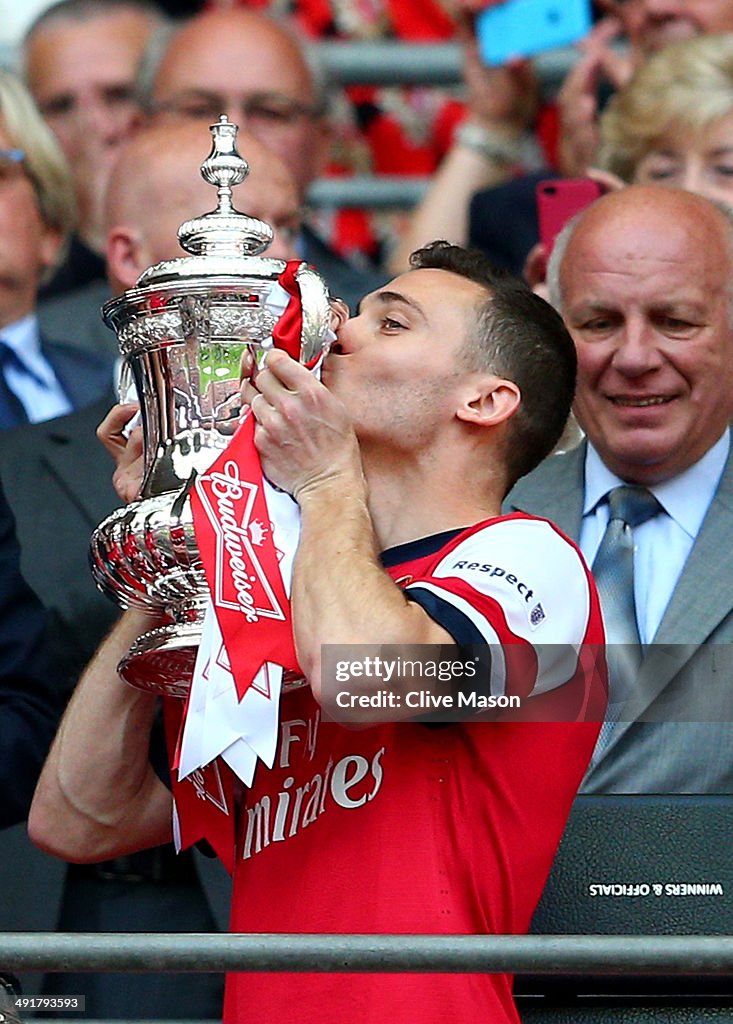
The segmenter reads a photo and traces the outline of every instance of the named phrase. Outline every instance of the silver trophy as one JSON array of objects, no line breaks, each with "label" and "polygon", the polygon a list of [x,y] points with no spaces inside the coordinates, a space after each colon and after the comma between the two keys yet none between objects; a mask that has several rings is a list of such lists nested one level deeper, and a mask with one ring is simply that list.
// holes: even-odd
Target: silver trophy
[{"label": "silver trophy", "polygon": [[[278,315],[268,300],[286,262],[261,256],[274,237],[269,224],[241,213],[232,206],[232,186],[243,182],[249,168],[236,149],[237,126],[223,116],[211,129],[214,147],[200,169],[204,179],[218,189],[218,209],[183,224],[178,231],[179,243],[190,255],[146,269],[134,287],[105,305],[102,311],[105,322],[116,331],[126,373],[132,377],[140,402],[144,441],[144,475],[140,499],[112,513],[92,534],[90,556],[97,586],[124,607],[137,607],[173,621],[142,635],[119,665],[120,674],[133,686],[181,698],[188,693],[209,592],[194,533],[189,493],[197,474],[205,472],[228,443],[238,424],[241,364],[247,351],[260,361],[271,342]],[[303,262],[295,273],[302,303],[301,362],[310,362],[326,348],[332,311],[326,286],[318,274]]]}]

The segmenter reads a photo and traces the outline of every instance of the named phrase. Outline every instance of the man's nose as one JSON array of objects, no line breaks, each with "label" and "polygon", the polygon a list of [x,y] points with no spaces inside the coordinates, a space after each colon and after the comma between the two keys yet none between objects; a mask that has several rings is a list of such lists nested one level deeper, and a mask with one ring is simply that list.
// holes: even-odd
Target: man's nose
[{"label": "man's nose", "polygon": [[687,191],[700,194],[704,187],[702,168],[689,165],[683,167],[678,186]]},{"label": "man's nose", "polygon": [[242,101],[233,101],[231,100],[226,102],[225,108],[221,111],[226,114],[228,119],[242,129],[252,129],[248,124],[248,115],[246,103]]},{"label": "man's nose", "polygon": [[615,369],[626,376],[640,376],[658,367],[663,360],[657,344],[656,335],[652,325],[645,319],[640,318],[626,323],[620,335],[618,344],[612,359],[612,364]]},{"label": "man's nose", "polygon": [[134,123],[137,113],[133,104],[121,106],[119,110],[111,109],[102,99],[90,98],[80,104],[78,120],[81,129],[91,134],[95,139],[107,144],[117,143],[123,140],[129,133]]},{"label": "man's nose", "polygon": [[358,347],[357,334],[354,327],[357,317],[348,315],[348,308],[343,304],[346,311],[344,316],[332,317],[332,329],[336,332],[338,341],[344,352],[352,352]]}]

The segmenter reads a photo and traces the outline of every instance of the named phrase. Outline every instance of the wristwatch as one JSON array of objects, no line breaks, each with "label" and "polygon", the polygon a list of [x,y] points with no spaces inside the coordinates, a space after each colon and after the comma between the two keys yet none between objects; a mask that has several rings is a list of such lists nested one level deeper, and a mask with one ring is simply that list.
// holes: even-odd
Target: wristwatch
[{"label": "wristwatch", "polygon": [[461,147],[478,153],[486,159],[495,163],[512,164],[520,161],[520,144],[518,139],[507,136],[500,132],[471,121],[463,121],[457,128],[455,132],[455,143]]}]

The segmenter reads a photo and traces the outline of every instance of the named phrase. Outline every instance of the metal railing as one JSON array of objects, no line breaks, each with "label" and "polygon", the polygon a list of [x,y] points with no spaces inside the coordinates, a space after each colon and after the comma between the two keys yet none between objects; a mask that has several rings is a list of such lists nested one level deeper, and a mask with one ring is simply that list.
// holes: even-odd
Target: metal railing
[{"label": "metal railing", "polygon": [[316,207],[369,207],[382,209],[411,207],[420,201],[427,188],[429,178],[418,176],[359,175],[351,177],[340,176],[320,178],[313,182],[308,191],[308,203]]},{"label": "metal railing", "polygon": [[[412,44],[397,42],[352,43],[346,41],[312,44],[313,53],[326,70],[330,83],[345,84],[458,86],[462,81],[462,52],[459,44]],[[363,176],[354,177],[324,177],[314,182],[308,193],[308,202],[315,207],[368,207],[376,209],[409,208],[417,204],[425,193],[429,179],[425,177],[379,176]],[[576,57],[576,51],[570,46],[539,55],[534,62],[542,95],[546,100],[554,96]]]},{"label": "metal railing", "polygon": [[[453,85],[462,81],[462,49],[457,43],[429,44],[380,41],[371,43],[357,42],[332,42],[312,44],[311,48],[317,60],[325,69],[330,81],[344,85],[361,84],[389,85],[400,84]],[[577,55],[577,51],[572,47],[563,47],[538,55],[533,62],[543,95],[551,95],[556,91]]]},{"label": "metal railing", "polygon": [[0,934],[0,966],[13,972],[32,971],[194,972],[245,971],[305,972],[395,972],[504,973],[542,975],[578,974],[656,976],[733,976],[733,936],[581,936],[561,935],[531,936],[505,935],[341,935],[141,933],[19,933]]}]

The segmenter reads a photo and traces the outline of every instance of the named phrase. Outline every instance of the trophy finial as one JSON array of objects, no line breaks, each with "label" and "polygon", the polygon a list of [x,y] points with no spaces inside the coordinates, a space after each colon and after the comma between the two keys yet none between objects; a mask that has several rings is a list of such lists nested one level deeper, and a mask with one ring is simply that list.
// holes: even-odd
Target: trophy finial
[{"label": "trophy finial", "polygon": [[249,173],[249,166],[236,149],[236,138],[238,131],[238,126],[229,121],[226,114],[222,114],[217,123],[210,126],[213,141],[212,150],[201,166],[201,175],[209,183],[216,186],[218,191],[218,206],[217,213],[224,214],[235,212],[231,202],[233,186],[241,183]]},{"label": "trophy finial", "polygon": [[179,227],[178,235],[181,246],[191,254],[203,256],[241,256],[260,255],[273,240],[273,230],[266,222],[248,216],[235,209],[232,203],[232,187],[243,182],[249,172],[249,167],[236,148],[238,126],[228,120],[226,114],[222,114],[218,122],[210,126],[213,141],[211,151],[201,166],[201,176],[209,183],[217,187],[218,203],[216,210],[201,217],[187,221]]}]

